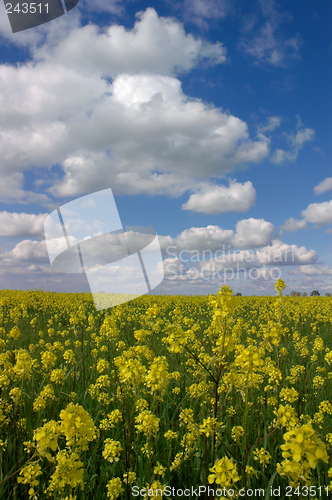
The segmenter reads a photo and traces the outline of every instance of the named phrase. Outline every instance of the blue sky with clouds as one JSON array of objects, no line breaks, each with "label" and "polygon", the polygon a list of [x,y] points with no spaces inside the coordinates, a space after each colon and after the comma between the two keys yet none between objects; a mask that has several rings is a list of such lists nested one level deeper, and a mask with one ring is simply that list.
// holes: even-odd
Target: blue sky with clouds
[{"label": "blue sky with clouds", "polygon": [[0,6],[1,57],[0,62],[1,129],[0,200],[0,288],[70,291],[89,290],[85,275],[63,274],[51,268],[44,239],[44,221],[47,214],[76,198],[111,187],[123,225],[152,226],[157,232],[163,254],[165,278],[153,293],[213,294],[225,281],[236,291],[245,294],[274,294],[274,280],[280,276],[286,281],[289,291],[332,293],[332,234],[331,101],[332,67],[331,6],[329,2],[301,2],[194,0],[149,2],[137,1],[81,0],[77,7],[62,17],[39,27],[13,34],[3,6]]}]

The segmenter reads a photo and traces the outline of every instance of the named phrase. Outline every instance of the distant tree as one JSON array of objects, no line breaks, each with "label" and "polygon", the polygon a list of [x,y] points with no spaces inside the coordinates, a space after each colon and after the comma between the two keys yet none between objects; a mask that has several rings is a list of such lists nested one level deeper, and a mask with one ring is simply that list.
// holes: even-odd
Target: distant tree
[{"label": "distant tree", "polygon": [[291,291],[290,296],[296,297],[300,297],[301,296],[301,292],[295,291]]},{"label": "distant tree", "polygon": [[238,292],[234,295],[237,296],[242,296],[242,293],[240,292]]},{"label": "distant tree", "polygon": [[302,292],[302,296],[305,297],[307,296],[307,292]]},{"label": "distant tree", "polygon": [[320,296],[320,294],[318,290],[313,290],[310,295],[311,296]]},{"label": "distant tree", "polygon": [[327,292],[325,294],[326,297],[331,297],[332,295],[331,293]]}]

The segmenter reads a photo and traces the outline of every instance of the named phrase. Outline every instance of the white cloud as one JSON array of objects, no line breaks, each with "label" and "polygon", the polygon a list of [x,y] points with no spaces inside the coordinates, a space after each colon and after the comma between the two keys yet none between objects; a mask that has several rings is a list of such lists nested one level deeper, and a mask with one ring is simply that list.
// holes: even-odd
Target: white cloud
[{"label": "white cloud", "polygon": [[197,228],[193,227],[182,232],[175,239],[168,236],[159,236],[161,246],[164,250],[169,248],[168,255],[172,255],[172,252],[176,253],[183,250],[188,251],[201,251],[206,250],[214,252],[218,250],[227,250],[231,248],[253,248],[270,244],[274,228],[273,224],[262,219],[255,219],[251,218],[236,222],[236,231],[223,229],[218,226],[210,226]]},{"label": "white cloud", "polygon": [[245,21],[244,32],[245,34],[239,42],[239,47],[244,53],[248,54],[254,59],[256,64],[259,63],[279,67],[287,67],[291,61],[300,59],[299,49],[300,49],[301,40],[298,34],[288,38],[285,33],[280,29],[282,24],[286,21],[290,20],[290,16],[285,12],[279,11],[274,0],[260,0],[261,13],[264,19],[263,23],[257,28],[257,15],[251,16]]},{"label": "white cloud", "polygon": [[233,238],[232,243],[233,247],[238,248],[250,248],[259,247],[270,243],[274,228],[273,224],[262,219],[257,219],[251,218],[244,220],[238,221],[236,225],[236,233]]},{"label": "white cloud", "polygon": [[291,147],[290,151],[286,151],[282,149],[277,149],[272,156],[270,161],[276,164],[281,164],[287,161],[294,161],[297,159],[299,152],[303,147],[306,142],[314,140],[315,134],[314,129],[310,128],[304,128],[299,117],[298,118],[297,132],[292,134],[285,134],[288,141]]},{"label": "white cloud", "polygon": [[316,195],[322,194],[332,189],[332,177],[329,177],[327,178],[316,186],[314,187],[314,191]]},{"label": "white cloud", "polygon": [[279,228],[286,231],[295,232],[299,230],[307,227],[307,221],[305,220],[297,220],[291,217],[291,218],[285,221],[285,223]]},{"label": "white cloud", "polygon": [[22,189],[24,182],[24,177],[22,173],[12,173],[14,174],[1,175],[0,190],[0,196],[1,202],[6,203],[20,203],[20,204],[37,203],[51,208],[55,205],[51,201],[47,195],[26,190]]},{"label": "white cloud", "polygon": [[[84,122],[73,123],[68,133],[68,144],[81,144],[81,149],[63,161],[64,176],[52,189],[53,194],[63,196],[82,194],[88,187],[96,190],[110,184],[115,193],[128,193],[169,194],[174,197],[188,189],[195,190],[198,180],[212,176],[219,176],[234,169],[239,164],[259,161],[267,155],[268,145],[267,140],[250,141],[247,126],[242,120],[196,100],[189,100],[182,92],[180,82],[172,77],[145,75],[138,76],[120,75],[113,83],[113,94],[105,99]],[[101,152],[94,153],[97,147]]]},{"label": "white cloud", "polygon": [[39,215],[23,213],[11,213],[4,211],[0,213],[0,236],[17,236],[21,237],[32,236],[40,236],[43,234],[44,228],[43,224],[45,219],[48,214],[39,214]]},{"label": "white cloud", "polygon": [[[187,34],[178,22],[169,18],[159,18],[153,9],[146,9],[130,32],[117,25],[102,33],[93,25],[73,29],[61,42],[46,43],[38,52],[38,58],[18,66],[0,65],[0,74],[2,92],[0,126],[1,171],[23,185],[22,173],[32,168],[57,165],[63,168],[63,174],[50,188],[55,196],[74,196],[111,185],[116,194],[163,194],[179,196],[188,190],[195,192],[202,180],[222,176],[242,164],[260,161],[268,155],[268,139],[261,137],[254,141],[250,139],[247,124],[240,119],[197,99],[191,99],[183,93],[180,81],[169,74],[187,71],[206,56],[212,64],[223,62],[223,49],[217,44],[208,44]],[[28,195],[11,188],[4,193],[9,202],[13,199],[23,202]],[[29,193],[39,202],[47,202],[47,196]],[[112,84],[102,76],[116,74]],[[117,74],[125,70],[132,74]],[[146,73],[150,70],[164,74]]]},{"label": "white cloud", "polygon": [[212,44],[186,33],[181,23],[175,19],[167,17],[158,17],[157,12],[150,7],[143,11],[136,14],[137,20],[132,30],[126,30],[123,26],[113,25],[103,31],[95,25],[90,24],[80,28],[73,29],[68,36],[54,47],[45,45],[35,53],[37,59],[51,61],[56,64],[81,72],[89,74],[93,73],[113,78],[122,73],[139,74],[146,73],[168,75],[172,76],[190,71],[201,59],[207,59],[210,64],[219,64],[226,61],[226,51],[220,42]]},{"label": "white cloud", "polygon": [[286,67],[291,60],[296,60],[300,59],[299,53],[300,45],[300,39],[298,35],[287,39],[283,39],[276,34],[276,26],[270,22],[266,22],[261,28],[258,34],[252,39],[245,38],[240,42],[240,46],[244,52],[253,57],[257,62],[271,65],[272,66]]},{"label": "white cloud", "polygon": [[268,122],[266,126],[257,128],[261,134],[262,133],[274,131],[276,128],[280,126],[281,122],[281,117],[275,116],[273,116],[268,118]]},{"label": "white cloud", "polygon": [[[300,229],[306,228],[308,223],[314,224],[317,227],[319,227],[330,224],[332,223],[332,200],[320,203],[313,203],[309,205],[306,209],[301,212],[303,219],[301,220],[297,220],[292,217],[286,221],[280,228],[283,230],[290,231],[294,232]],[[329,235],[332,229],[327,229],[326,232]]]},{"label": "white cloud", "polygon": [[305,246],[299,247],[295,244],[291,245],[282,242],[278,240],[273,240],[271,245],[261,248],[256,252],[258,261],[262,264],[287,265],[292,265],[311,264],[316,262],[318,258],[316,253],[313,249],[307,250]]},{"label": "white cloud", "polygon": [[327,225],[332,223],[332,199],[331,201],[326,202],[310,204],[306,209],[302,211],[301,215],[306,221],[319,226]]},{"label": "white cloud", "polygon": [[28,262],[29,265],[33,264],[44,264],[49,262],[45,241],[24,240],[15,245],[15,246],[12,250],[6,251],[2,254],[0,254],[0,261],[1,265],[9,266],[16,265],[14,266],[21,265],[22,267],[26,267]]},{"label": "white cloud", "polygon": [[311,265],[304,265],[299,267],[299,272],[305,275],[310,276],[322,276],[326,275],[331,276],[332,274],[332,269],[327,266],[319,266],[315,267]]},{"label": "white cloud", "polygon": [[[281,271],[280,267],[315,263],[318,258],[314,250],[308,250],[304,247],[299,247],[296,245],[289,245],[277,240],[273,240],[271,245],[253,251],[243,250],[231,252],[224,248],[221,248],[210,255],[206,250],[199,253],[200,257],[194,252],[184,253],[178,249],[178,255],[170,252],[167,254],[173,256],[164,260],[165,275],[167,279],[174,280],[178,279],[186,281],[194,280],[196,284],[200,285],[207,281],[221,282],[238,280],[242,279],[275,281],[276,277],[280,277]],[[289,272],[294,275],[296,270]]]},{"label": "white cloud", "polygon": [[298,34],[288,38],[280,28],[282,24],[291,18],[286,12],[279,11],[274,0],[260,0],[261,13],[264,19],[263,23],[257,28],[257,15],[247,18],[244,29],[245,34],[239,42],[239,48],[245,53],[250,55],[255,61],[255,63],[267,64],[272,66],[287,67],[290,62],[300,59],[300,50],[301,40]]},{"label": "white cloud", "polygon": [[223,245],[231,245],[234,234],[234,230],[225,230],[217,226],[208,225],[210,226],[198,228],[193,227],[185,230],[175,238],[171,238],[170,236],[159,236],[159,239],[162,249],[167,250],[167,255],[172,255],[173,252],[198,250],[199,251],[207,250],[216,251],[223,247]]},{"label": "white cloud", "polygon": [[250,181],[242,184],[232,180],[229,187],[221,185],[217,185],[210,183],[204,183],[196,193],[192,194],[187,202],[182,205],[182,209],[209,214],[214,214],[231,211],[242,212],[246,212],[255,204],[256,192]]},{"label": "white cloud", "polygon": [[208,28],[209,24],[207,23],[217,19],[224,18],[229,10],[230,5],[228,0],[184,0],[184,14],[185,20],[196,24],[202,28]]}]

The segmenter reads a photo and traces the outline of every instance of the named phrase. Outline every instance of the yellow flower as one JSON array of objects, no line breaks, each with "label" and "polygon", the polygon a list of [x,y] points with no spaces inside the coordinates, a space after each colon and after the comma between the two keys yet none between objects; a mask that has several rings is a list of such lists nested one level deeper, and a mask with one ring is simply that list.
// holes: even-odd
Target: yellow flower
[{"label": "yellow flower", "polygon": [[319,460],[323,460],[324,462],[328,462],[328,456],[326,450],[326,446],[317,436],[310,423],[293,429],[284,434],[285,444],[280,446],[283,451],[282,455],[285,460],[280,464],[278,464],[278,473],[283,476],[288,476],[292,479],[292,484],[299,484],[302,479],[306,485],[310,484],[310,469],[315,469]]},{"label": "yellow flower", "polygon": [[164,434],[164,436],[165,438],[170,441],[174,439],[178,438],[178,434],[177,433],[170,430],[168,431]]},{"label": "yellow flower", "polygon": [[253,453],[254,459],[254,460],[259,461],[259,463],[265,467],[269,464],[271,457],[270,453],[263,448],[260,449],[256,448]]},{"label": "yellow flower", "polygon": [[109,500],[114,500],[120,496],[124,491],[122,487],[122,483],[120,478],[113,478],[108,482],[107,487],[107,497],[111,499]]},{"label": "yellow flower", "polygon": [[52,459],[51,454],[46,450],[49,448],[54,451],[58,448],[58,438],[61,433],[60,425],[54,420],[49,420],[51,421],[45,423],[44,426],[35,430],[33,439],[36,441],[36,449],[40,456],[44,456],[51,461]]},{"label": "yellow flower", "polygon": [[59,492],[64,489],[68,484],[71,488],[75,488],[80,485],[82,489],[84,488],[83,477],[84,472],[83,467],[83,463],[79,459],[78,454],[74,452],[70,454],[66,451],[59,451],[56,457],[56,463],[57,461],[56,469],[51,478],[50,484],[47,489],[48,492]]},{"label": "yellow flower", "polygon": [[236,464],[231,460],[226,457],[224,457],[217,461],[213,467],[208,470],[213,473],[208,476],[208,480],[210,484],[215,483],[223,487],[229,488],[230,487],[240,480],[240,476],[238,474]]},{"label": "yellow flower", "polygon": [[233,439],[233,440],[239,442],[241,437],[244,436],[245,432],[242,426],[235,426],[232,428],[231,435]]},{"label": "yellow flower", "polygon": [[160,419],[154,416],[151,411],[147,410],[144,410],[135,418],[136,424],[135,426],[139,432],[142,432],[147,436],[155,435],[158,432]]},{"label": "yellow flower", "polygon": [[282,388],[280,392],[280,399],[286,402],[292,403],[298,400],[299,394],[294,388]]},{"label": "yellow flower", "polygon": [[148,372],[146,376],[146,385],[151,389],[151,393],[152,392],[160,391],[164,395],[169,379],[168,364],[164,355],[160,357],[156,357],[151,364]]},{"label": "yellow flower", "polygon": [[104,450],[102,453],[103,457],[110,462],[114,462],[112,461],[118,462],[119,460],[119,456],[120,454],[123,449],[119,441],[115,441],[109,438],[105,440],[105,445]]},{"label": "yellow flower", "polygon": [[27,465],[22,468],[17,479],[17,483],[29,484],[30,488],[28,492],[30,498],[35,497],[35,492],[34,487],[38,486],[39,482],[37,479],[38,476],[42,475],[42,471],[39,462],[34,462],[36,463],[31,463]]},{"label": "yellow flower", "polygon": [[136,473],[134,472],[123,473],[123,482],[125,483],[129,482],[127,483],[131,484],[136,481]]},{"label": "yellow flower", "polygon": [[156,468],[155,466],[153,472],[155,473],[153,474],[161,475],[163,477],[165,476],[165,472],[167,469],[167,468],[162,466],[158,461]]},{"label": "yellow flower", "polygon": [[83,450],[88,450],[88,442],[94,440],[97,436],[97,430],[92,419],[89,414],[85,411],[83,407],[77,404],[71,403],[65,409],[60,411],[61,427],[61,432],[66,436],[67,446],[71,447],[75,446],[79,447]]}]

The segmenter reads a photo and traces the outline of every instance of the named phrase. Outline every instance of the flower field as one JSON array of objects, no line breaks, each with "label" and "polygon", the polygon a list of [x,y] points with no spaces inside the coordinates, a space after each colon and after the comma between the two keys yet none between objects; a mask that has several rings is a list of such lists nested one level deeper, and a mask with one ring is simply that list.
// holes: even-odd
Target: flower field
[{"label": "flower field", "polygon": [[276,297],[235,297],[227,286],[212,296],[144,296],[116,307],[97,312],[90,294],[61,294],[39,291],[0,291],[0,499],[90,499],[169,498],[167,486],[182,491],[190,488],[189,498],[199,498],[191,488],[206,487],[200,498],[237,497],[250,498],[250,491],[261,488],[267,500],[272,489],[292,487],[293,498],[332,498],[332,297],[283,297],[284,282],[279,279],[276,284]]}]

